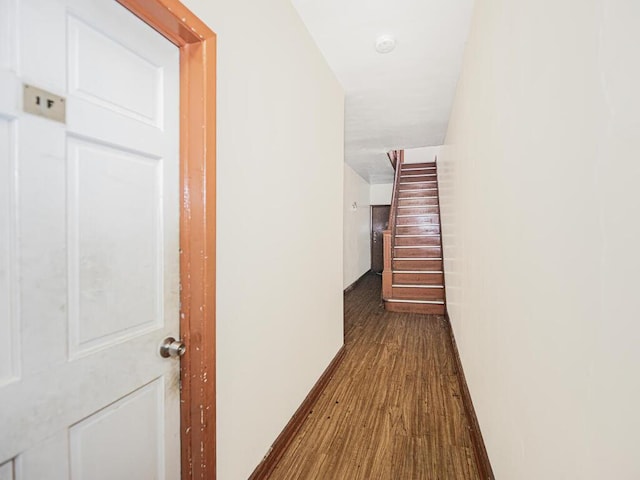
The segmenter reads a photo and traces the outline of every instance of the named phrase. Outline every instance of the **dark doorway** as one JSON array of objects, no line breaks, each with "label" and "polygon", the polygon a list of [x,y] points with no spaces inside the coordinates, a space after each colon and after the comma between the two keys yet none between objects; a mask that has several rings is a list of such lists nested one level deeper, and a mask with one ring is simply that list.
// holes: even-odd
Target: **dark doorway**
[{"label": "dark doorway", "polygon": [[382,273],[384,266],[383,241],[383,232],[388,226],[390,210],[390,205],[371,205],[371,270],[376,273]]}]

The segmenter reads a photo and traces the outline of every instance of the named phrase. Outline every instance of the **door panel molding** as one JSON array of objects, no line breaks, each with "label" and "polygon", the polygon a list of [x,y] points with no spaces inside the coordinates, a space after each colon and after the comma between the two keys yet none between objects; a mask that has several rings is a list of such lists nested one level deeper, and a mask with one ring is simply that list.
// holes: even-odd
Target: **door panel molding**
[{"label": "door panel molding", "polygon": [[183,480],[216,478],[216,409],[215,330],[216,216],[216,34],[177,0],[117,0],[124,6],[180,48],[180,145],[181,189],[182,193],[180,231],[181,335],[187,346],[186,354],[181,358],[181,464]]}]

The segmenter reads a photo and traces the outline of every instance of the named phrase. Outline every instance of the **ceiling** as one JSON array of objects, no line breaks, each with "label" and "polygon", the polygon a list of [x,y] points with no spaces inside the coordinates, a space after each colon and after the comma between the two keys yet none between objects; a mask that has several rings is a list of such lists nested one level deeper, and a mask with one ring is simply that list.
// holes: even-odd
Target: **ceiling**
[{"label": "ceiling", "polygon": [[[473,0],[291,0],[345,91],[345,161],[361,176],[371,184],[392,182],[394,175],[385,153],[391,149],[441,145],[444,140],[469,28]],[[393,34],[396,40],[396,48],[391,53],[380,54],[375,51],[376,38],[384,34]]]}]

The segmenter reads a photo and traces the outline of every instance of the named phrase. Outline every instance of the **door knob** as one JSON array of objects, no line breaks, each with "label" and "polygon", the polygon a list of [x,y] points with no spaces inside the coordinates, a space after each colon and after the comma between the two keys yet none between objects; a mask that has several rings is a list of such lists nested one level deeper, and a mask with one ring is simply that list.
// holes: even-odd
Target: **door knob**
[{"label": "door knob", "polygon": [[163,342],[160,347],[160,355],[164,358],[176,358],[184,355],[186,350],[186,346],[183,342],[172,337],[167,337]]}]

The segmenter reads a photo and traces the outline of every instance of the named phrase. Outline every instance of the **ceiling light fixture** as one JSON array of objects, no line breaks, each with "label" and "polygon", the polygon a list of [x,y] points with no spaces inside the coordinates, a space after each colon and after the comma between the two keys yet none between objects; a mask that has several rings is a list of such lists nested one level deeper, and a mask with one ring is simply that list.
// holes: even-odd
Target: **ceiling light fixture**
[{"label": "ceiling light fixture", "polygon": [[388,34],[377,37],[375,47],[377,52],[383,54],[388,53],[394,50],[396,45],[395,36]]}]

